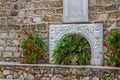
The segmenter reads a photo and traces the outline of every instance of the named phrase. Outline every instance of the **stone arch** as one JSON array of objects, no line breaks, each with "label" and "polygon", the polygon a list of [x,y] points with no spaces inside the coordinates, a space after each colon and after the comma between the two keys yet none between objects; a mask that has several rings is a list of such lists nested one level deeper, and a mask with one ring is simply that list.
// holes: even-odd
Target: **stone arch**
[{"label": "stone arch", "polygon": [[102,52],[102,40],[103,36],[101,35],[103,35],[103,31],[102,31],[103,29],[102,24],[63,24],[61,25],[50,25],[49,36],[49,50],[50,56],[49,60],[51,64],[52,63],[51,58],[52,60],[52,52],[55,48],[56,44],[55,43],[56,40],[60,40],[62,37],[63,36],[66,34],[71,34],[75,33],[79,34],[83,36],[87,39],[90,44],[91,50],[91,64],[94,65],[101,65],[103,61],[102,62],[103,58],[103,55],[101,54]]}]

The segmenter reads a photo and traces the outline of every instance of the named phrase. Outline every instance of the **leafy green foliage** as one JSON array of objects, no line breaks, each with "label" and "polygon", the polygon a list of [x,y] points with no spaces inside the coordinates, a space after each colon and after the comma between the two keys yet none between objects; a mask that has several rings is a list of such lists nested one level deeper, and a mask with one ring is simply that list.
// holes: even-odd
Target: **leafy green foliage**
[{"label": "leafy green foliage", "polygon": [[60,40],[55,43],[57,44],[52,56],[53,58],[53,62],[55,62],[57,64],[65,64],[69,65],[71,64],[73,59],[75,58],[77,59],[76,63],[80,65],[82,65],[88,63],[90,60],[90,46],[88,42],[85,38],[80,35],[76,34],[71,34],[73,35],[66,35],[63,37],[64,38]]},{"label": "leafy green foliage", "polygon": [[107,47],[106,45],[107,50],[106,54],[110,54],[109,59],[108,58],[107,63],[111,64],[115,62],[119,62],[120,64],[120,31],[118,30],[115,30],[111,31],[107,37],[106,37],[104,41],[107,45]]},{"label": "leafy green foliage", "polygon": [[24,61],[28,63],[33,62],[34,62],[36,58],[42,59],[47,56],[46,49],[47,49],[45,44],[41,38],[40,39],[39,32],[26,32],[25,30],[26,33],[24,37],[22,38],[20,42],[21,42],[22,53],[24,57]]},{"label": "leafy green foliage", "polygon": [[105,80],[105,77],[106,79],[105,73],[101,73],[100,76],[100,78]]}]

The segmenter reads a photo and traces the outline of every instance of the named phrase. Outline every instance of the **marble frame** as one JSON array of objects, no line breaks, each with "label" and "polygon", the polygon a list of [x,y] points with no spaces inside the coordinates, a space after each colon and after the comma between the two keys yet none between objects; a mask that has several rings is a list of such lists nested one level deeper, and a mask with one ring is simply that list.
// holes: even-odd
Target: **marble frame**
[{"label": "marble frame", "polygon": [[60,40],[65,34],[70,34],[74,33],[72,34],[76,33],[81,35],[87,39],[90,45],[91,49],[91,65],[101,65],[103,62],[103,53],[102,55],[103,51],[102,43],[103,39],[103,24],[101,23],[97,23],[93,24],[67,24],[53,25],[55,24],[51,25],[50,24],[49,31],[49,51],[50,55],[49,60],[50,63],[55,63],[53,62],[52,61],[52,56],[53,50],[54,50],[56,45],[55,42],[56,41]]}]

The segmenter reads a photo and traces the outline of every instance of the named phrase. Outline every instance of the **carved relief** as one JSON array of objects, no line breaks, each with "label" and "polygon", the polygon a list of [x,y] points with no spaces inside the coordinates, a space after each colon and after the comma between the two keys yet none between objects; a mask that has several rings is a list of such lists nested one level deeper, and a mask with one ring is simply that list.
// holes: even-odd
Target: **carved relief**
[{"label": "carved relief", "polygon": [[56,45],[55,42],[55,41],[59,40],[66,34],[70,34],[75,33],[79,34],[83,36],[89,41],[91,49],[91,64],[94,65],[101,65],[103,61],[103,55],[101,54],[102,52],[102,46],[103,30],[103,25],[101,24],[63,24],[59,25],[50,25],[49,34],[49,47],[50,59],[50,63],[52,63],[52,56],[53,50],[54,50]]}]

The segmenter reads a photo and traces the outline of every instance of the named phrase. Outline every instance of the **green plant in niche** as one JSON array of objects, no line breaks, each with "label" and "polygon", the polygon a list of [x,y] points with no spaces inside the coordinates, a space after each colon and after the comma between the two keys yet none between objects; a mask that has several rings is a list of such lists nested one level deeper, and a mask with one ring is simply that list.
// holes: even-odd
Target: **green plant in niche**
[{"label": "green plant in niche", "polygon": [[66,35],[60,40],[56,42],[56,46],[53,52],[52,58],[53,56],[53,62],[57,64],[64,64],[68,65],[73,64],[80,64],[78,65],[89,64],[90,62],[90,54],[91,56],[90,51],[90,47],[89,43],[85,38],[80,35],[76,34],[72,34],[70,35]]}]

